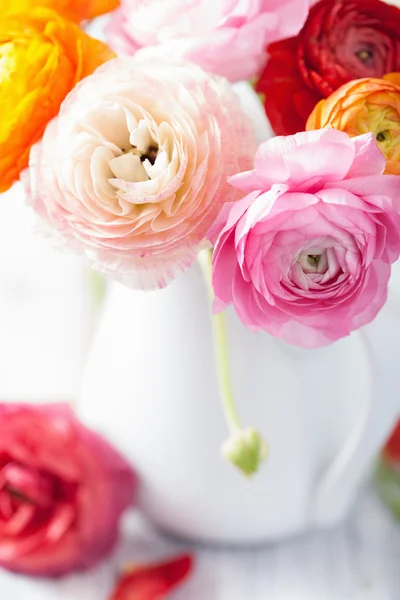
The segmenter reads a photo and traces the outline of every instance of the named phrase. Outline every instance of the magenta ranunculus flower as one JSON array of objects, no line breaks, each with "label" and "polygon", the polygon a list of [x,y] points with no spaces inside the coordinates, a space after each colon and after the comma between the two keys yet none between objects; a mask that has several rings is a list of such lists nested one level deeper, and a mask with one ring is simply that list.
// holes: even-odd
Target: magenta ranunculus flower
[{"label": "magenta ranunculus flower", "polygon": [[297,34],[304,23],[308,12],[308,0],[193,0],[186,2],[179,0],[121,0],[121,6],[114,16],[108,28],[109,42],[117,52],[130,55],[143,48],[145,54],[155,56],[180,56],[197,63],[206,70],[222,75],[232,81],[239,81],[257,76],[266,63],[266,47],[271,42]]},{"label": "magenta ranunculus flower", "polygon": [[85,255],[92,266],[133,287],[148,289],[163,287],[180,272],[192,264],[205,241],[207,232],[224,203],[240,198],[240,193],[227,183],[227,177],[241,170],[251,168],[255,147],[253,124],[243,111],[237,97],[226,80],[206,73],[199,66],[179,60],[142,60],[132,57],[110,61],[77,85],[64,102],[59,115],[47,128],[42,142],[31,151],[28,183],[32,204],[67,245]]},{"label": "magenta ranunculus flower", "polygon": [[326,129],[272,139],[260,145],[256,154],[254,170],[230,178],[231,184],[248,194],[221,214],[219,232],[213,259],[213,281],[217,310],[232,303],[243,323],[255,331],[262,330],[296,345],[311,348],[329,344],[372,320],[385,303],[392,263],[400,256],[400,177],[383,174],[386,163],[372,133],[350,139],[344,132]]},{"label": "magenta ranunculus flower", "polygon": [[0,567],[32,575],[43,576],[63,575],[72,570],[89,568],[103,558],[113,547],[117,539],[119,519],[122,513],[133,501],[135,477],[126,461],[102,438],[82,425],[67,405],[32,406],[2,403],[0,407]]}]

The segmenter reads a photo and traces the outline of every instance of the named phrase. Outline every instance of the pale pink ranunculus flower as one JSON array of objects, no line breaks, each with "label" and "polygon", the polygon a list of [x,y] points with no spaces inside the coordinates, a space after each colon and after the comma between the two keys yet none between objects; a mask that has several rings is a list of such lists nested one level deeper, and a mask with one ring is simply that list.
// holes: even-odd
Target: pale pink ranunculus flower
[{"label": "pale pink ranunculus flower", "polygon": [[297,34],[303,25],[308,13],[308,0],[192,0],[185,2],[181,0],[122,0],[120,9],[114,13],[107,30],[109,43],[119,53],[131,55],[140,49],[145,55],[160,56],[181,56],[198,64],[206,70],[219,74],[234,82],[256,77],[264,66],[267,58],[266,48],[269,43]]},{"label": "pale pink ranunculus flower", "polygon": [[136,478],[131,468],[121,455],[97,434],[80,423],[69,406],[63,404],[40,406],[0,403],[0,567],[34,576],[60,576],[72,571],[93,567],[111,551],[117,541],[119,520],[124,510],[133,503]]},{"label": "pale pink ranunculus flower", "polygon": [[227,183],[227,177],[244,168],[250,168],[255,149],[253,125],[242,109],[238,99],[226,80],[206,73],[198,66],[181,61],[146,61],[133,57],[110,61],[80,83],[66,99],[57,118],[50,123],[39,146],[32,150],[27,186],[34,209],[44,217],[65,243],[87,257],[92,266],[133,287],[151,289],[163,287],[181,271],[190,266],[206,241],[206,234],[224,203],[237,199],[241,194]]},{"label": "pale pink ranunculus flower", "polygon": [[232,303],[243,323],[254,331],[263,330],[290,343],[306,348],[313,348],[331,343],[372,320],[385,303],[392,263],[398,259],[400,250],[400,176],[383,175],[386,163],[371,133],[350,139],[346,133],[331,129],[298,133],[293,136],[274,138],[260,145],[255,157],[254,170],[231,177],[230,183],[248,195],[230,207],[226,206],[211,234],[219,233],[213,255],[213,285],[216,297],[215,309],[219,310]]}]

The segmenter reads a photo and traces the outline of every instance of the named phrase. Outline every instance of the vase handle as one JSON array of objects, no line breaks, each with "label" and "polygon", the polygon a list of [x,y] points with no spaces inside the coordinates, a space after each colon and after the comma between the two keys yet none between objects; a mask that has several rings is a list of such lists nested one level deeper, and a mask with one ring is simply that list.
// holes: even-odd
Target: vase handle
[{"label": "vase handle", "polygon": [[400,413],[400,370],[399,366],[400,344],[400,295],[391,292],[387,303],[381,314],[368,327],[361,331],[373,371],[371,392],[367,398],[361,413],[339,453],[318,481],[312,500],[310,518],[314,525],[333,525],[339,522],[350,508],[355,496],[369,465],[385,443]]}]

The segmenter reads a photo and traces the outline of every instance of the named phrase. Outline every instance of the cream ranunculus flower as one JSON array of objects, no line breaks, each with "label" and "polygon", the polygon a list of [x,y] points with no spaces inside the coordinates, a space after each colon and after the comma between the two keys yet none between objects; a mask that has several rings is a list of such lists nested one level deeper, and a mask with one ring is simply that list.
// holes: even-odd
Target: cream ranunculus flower
[{"label": "cream ranunculus flower", "polygon": [[255,148],[253,126],[244,113],[228,82],[216,76],[207,74],[197,66],[180,61],[150,61],[127,58],[112,60],[78,85],[66,99],[57,118],[48,126],[41,144],[34,148],[31,155],[28,186],[33,205],[69,246],[85,254],[93,266],[132,286],[147,289],[165,286],[180,271],[190,266],[203,245],[205,236],[224,203],[236,201],[239,192],[227,184],[227,177],[250,167]]}]

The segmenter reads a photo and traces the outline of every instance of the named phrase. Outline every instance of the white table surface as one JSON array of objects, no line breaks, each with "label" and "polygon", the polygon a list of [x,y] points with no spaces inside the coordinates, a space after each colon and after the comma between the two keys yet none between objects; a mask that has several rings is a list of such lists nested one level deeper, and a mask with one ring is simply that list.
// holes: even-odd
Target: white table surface
[{"label": "white table surface", "polygon": [[197,556],[196,570],[191,580],[170,600],[256,600],[400,600],[400,525],[395,522],[372,491],[368,490],[359,501],[347,523],[329,532],[317,533],[256,549],[240,550],[197,548],[167,539],[155,531],[136,514],[129,515],[122,541],[109,561],[90,573],[50,582],[44,582],[0,572],[0,600],[106,600],[118,567],[127,563],[158,559],[192,548]]}]

